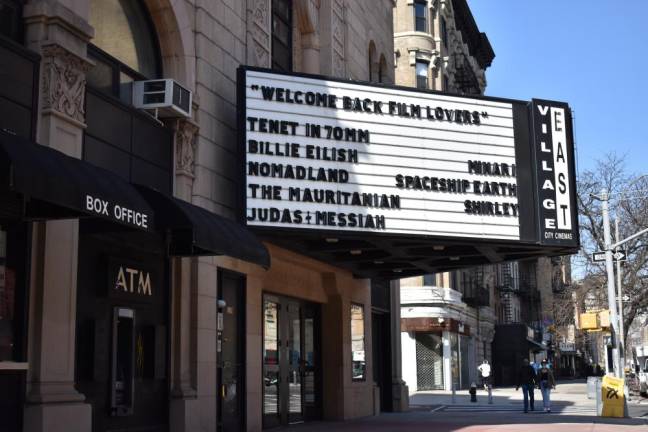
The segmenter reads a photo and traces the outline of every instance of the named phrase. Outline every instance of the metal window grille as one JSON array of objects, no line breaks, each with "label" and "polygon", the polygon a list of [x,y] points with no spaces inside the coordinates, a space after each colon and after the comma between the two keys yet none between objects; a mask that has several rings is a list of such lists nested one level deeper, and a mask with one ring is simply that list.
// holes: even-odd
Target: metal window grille
[{"label": "metal window grille", "polygon": [[416,352],[417,374],[417,390],[432,390],[444,388],[443,377],[443,348],[442,339],[440,335],[429,333],[416,333]]}]

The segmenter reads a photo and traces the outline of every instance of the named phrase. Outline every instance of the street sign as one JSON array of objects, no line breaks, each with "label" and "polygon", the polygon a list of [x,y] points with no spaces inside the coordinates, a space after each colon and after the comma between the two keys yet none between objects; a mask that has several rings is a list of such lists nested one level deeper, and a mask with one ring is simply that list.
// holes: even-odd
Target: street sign
[{"label": "street sign", "polygon": [[[625,262],[627,259],[627,252],[624,248],[612,253],[614,262],[618,261]],[[593,253],[592,254],[592,258],[593,262],[605,262],[605,251],[598,251]]]}]

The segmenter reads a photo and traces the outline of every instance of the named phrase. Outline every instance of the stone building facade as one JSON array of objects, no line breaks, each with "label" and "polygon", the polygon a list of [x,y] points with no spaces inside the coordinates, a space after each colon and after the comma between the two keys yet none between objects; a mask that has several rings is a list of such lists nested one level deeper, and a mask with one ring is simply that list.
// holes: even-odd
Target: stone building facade
[{"label": "stone building facade", "polygon": [[[156,225],[168,224],[166,231],[142,234],[119,229],[86,213],[23,219],[0,212],[7,254],[17,256],[28,274],[12,273],[20,282],[12,285],[11,310],[18,313],[10,325],[13,351],[0,361],[0,375],[9,396],[10,430],[39,431],[166,430],[181,431],[250,430],[316,419],[348,419],[406,407],[407,390],[399,376],[398,339],[372,337],[372,280],[354,278],[350,271],[259,241],[235,221],[240,217],[241,199],[237,192],[242,181],[237,144],[237,68],[246,65],[375,82],[394,83],[392,0],[210,0],[146,0],[123,3],[115,0],[19,0],[0,3],[12,25],[2,32],[3,56],[11,56],[13,88],[31,89],[26,101],[25,127],[11,119],[15,95],[9,85],[1,90],[3,143],[19,138],[37,142],[35,154],[60,160],[85,172],[98,185],[113,184],[113,193],[123,192],[155,213]],[[166,117],[133,109],[132,81],[170,78],[192,92],[191,117]],[[382,349],[394,353],[390,368],[377,379],[372,352],[375,341],[387,344]],[[385,284],[384,292],[397,302],[398,291]],[[19,69],[29,63],[32,81]],[[14,271],[2,255],[3,272]],[[112,295],[114,287],[123,287],[127,294]],[[198,234],[203,222],[215,227]],[[176,216],[189,226],[173,225]],[[222,237],[205,244],[217,231]],[[291,344],[291,355],[279,354]],[[293,363],[295,353],[303,353],[298,363]],[[110,286],[113,269],[117,282]]]},{"label": "stone building facade", "polygon": [[396,69],[396,82],[401,85],[462,94],[483,94],[486,86],[485,72],[494,58],[494,53],[484,32],[480,32],[465,0],[397,0],[394,12],[394,42]]}]

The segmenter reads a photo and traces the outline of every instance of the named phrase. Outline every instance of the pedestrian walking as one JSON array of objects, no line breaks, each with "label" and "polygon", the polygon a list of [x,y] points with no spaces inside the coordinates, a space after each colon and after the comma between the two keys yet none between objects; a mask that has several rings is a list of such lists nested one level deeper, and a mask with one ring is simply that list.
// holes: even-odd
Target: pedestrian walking
[{"label": "pedestrian walking", "polygon": [[529,364],[529,360],[525,358],[523,361],[523,366],[517,371],[517,378],[516,391],[521,387],[523,392],[524,408],[524,412],[527,413],[529,408],[534,412],[534,389],[537,384],[537,377],[534,368]]},{"label": "pedestrian walking", "polygon": [[551,412],[551,408],[550,395],[552,389],[555,389],[555,380],[554,375],[548,364],[547,360],[543,359],[541,363],[541,367],[538,373],[539,387],[541,391],[543,402],[544,412]]},{"label": "pedestrian walking", "polygon": [[490,378],[491,372],[491,367],[487,359],[484,359],[482,363],[478,368],[478,370],[480,373],[484,390],[488,390],[488,388],[491,384],[491,376]]}]

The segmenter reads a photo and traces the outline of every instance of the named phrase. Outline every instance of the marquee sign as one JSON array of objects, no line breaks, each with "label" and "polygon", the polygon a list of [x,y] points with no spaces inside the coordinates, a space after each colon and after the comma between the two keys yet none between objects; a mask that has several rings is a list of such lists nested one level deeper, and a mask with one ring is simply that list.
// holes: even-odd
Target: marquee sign
[{"label": "marquee sign", "polygon": [[289,229],[337,231],[523,242],[570,246],[578,245],[575,198],[573,150],[569,109],[565,104],[541,101],[525,102],[492,98],[455,96],[399,87],[377,86],[305,75],[283,74],[255,68],[242,68],[239,72],[239,91],[241,144],[245,153],[245,218],[248,226]]}]

